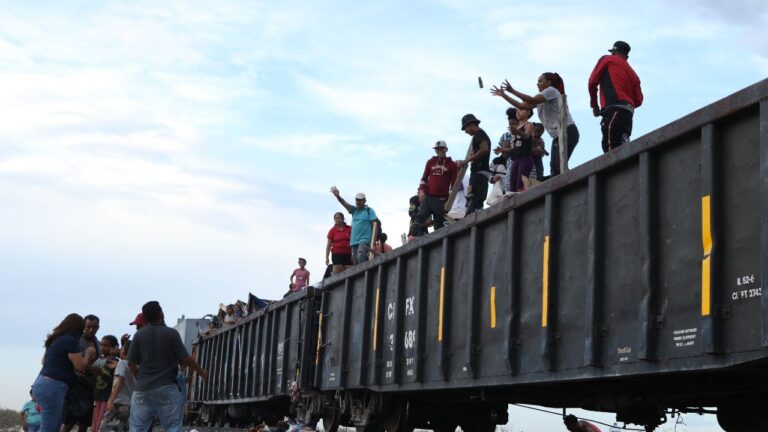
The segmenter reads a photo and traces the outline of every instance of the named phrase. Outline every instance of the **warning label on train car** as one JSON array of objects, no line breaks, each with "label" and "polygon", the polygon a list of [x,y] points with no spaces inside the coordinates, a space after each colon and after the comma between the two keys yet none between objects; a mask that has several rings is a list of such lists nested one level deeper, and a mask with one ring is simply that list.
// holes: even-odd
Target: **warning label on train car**
[{"label": "warning label on train car", "polygon": [[673,331],[673,340],[676,348],[689,347],[694,345],[697,335],[698,328],[689,328],[687,329],[679,329]]}]

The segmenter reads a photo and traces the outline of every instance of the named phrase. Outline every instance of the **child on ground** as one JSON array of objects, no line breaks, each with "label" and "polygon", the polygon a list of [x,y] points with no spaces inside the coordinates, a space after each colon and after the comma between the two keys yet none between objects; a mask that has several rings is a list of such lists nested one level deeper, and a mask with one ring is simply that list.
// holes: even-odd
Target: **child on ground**
[{"label": "child on ground", "polygon": [[115,350],[117,349],[118,341],[116,337],[111,335],[107,335],[102,338],[100,344],[100,349],[101,355],[94,363],[92,367],[96,380],[94,391],[94,404],[91,431],[98,431],[107,409],[108,401],[112,390],[112,386],[114,370],[120,359],[115,357]]}]

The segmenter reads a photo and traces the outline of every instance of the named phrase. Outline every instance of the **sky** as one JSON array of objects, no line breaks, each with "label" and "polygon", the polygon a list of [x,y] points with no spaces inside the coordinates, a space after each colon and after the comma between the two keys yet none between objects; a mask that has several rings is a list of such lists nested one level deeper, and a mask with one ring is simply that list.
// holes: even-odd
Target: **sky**
[{"label": "sky", "polygon": [[[629,60],[641,79],[646,102],[635,112],[633,137],[638,137],[768,76],[768,5],[762,1],[662,1],[624,2],[607,9],[602,1],[513,2],[438,0],[418,2],[188,1],[138,1],[0,1],[0,294],[0,325],[9,330],[0,337],[0,406],[20,407],[39,368],[43,338],[68,312],[94,313],[102,317],[101,335],[131,332],[129,323],[146,300],[160,300],[171,323],[180,316],[199,317],[250,292],[264,298],[281,298],[299,256],[307,258],[313,281],[323,275],[325,238],[334,212],[342,209],[328,191],[335,184],[347,200],[364,191],[395,247],[408,224],[407,207],[435,140],[446,140],[451,154],[462,157],[470,139],[459,129],[462,115],[473,112],[494,141],[504,132],[506,102],[488,93],[488,87],[507,78],[520,91],[535,95],[537,75],[549,70],[564,77],[571,112],[582,134],[571,167],[600,155],[599,120],[591,115],[586,87],[589,71],[615,40],[626,40],[632,47]],[[694,424],[676,430],[702,431]]]}]

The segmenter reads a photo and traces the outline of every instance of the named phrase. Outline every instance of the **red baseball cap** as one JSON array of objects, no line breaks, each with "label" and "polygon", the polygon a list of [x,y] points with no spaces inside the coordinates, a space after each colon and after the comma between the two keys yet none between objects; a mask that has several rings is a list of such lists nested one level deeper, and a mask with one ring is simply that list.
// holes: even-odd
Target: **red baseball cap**
[{"label": "red baseball cap", "polygon": [[148,323],[144,317],[143,313],[140,312],[135,318],[133,322],[129,323],[129,325],[144,325]]}]

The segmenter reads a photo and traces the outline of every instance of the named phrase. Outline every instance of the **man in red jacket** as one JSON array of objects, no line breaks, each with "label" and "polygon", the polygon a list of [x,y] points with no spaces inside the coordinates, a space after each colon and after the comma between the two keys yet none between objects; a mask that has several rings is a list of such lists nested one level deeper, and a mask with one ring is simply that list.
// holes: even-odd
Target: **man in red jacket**
[{"label": "man in red jacket", "polygon": [[[602,115],[601,127],[602,133],[602,149],[606,152],[628,142],[631,134],[634,109],[642,105],[643,99],[639,78],[627,61],[631,47],[626,42],[617,41],[609,51],[612,55],[605,55],[600,58],[590,76],[588,86],[591,107],[595,116]],[[597,91],[600,87],[600,104],[598,107],[597,96]]]},{"label": "man in red jacket", "polygon": [[444,226],[445,220],[445,204],[457,176],[457,165],[451,158],[446,156],[448,148],[446,142],[441,140],[435,143],[434,149],[437,155],[427,161],[418,190],[418,195],[420,203],[418,213],[411,227],[411,235],[420,236],[427,233],[425,221],[431,214],[434,228],[438,229]]}]

